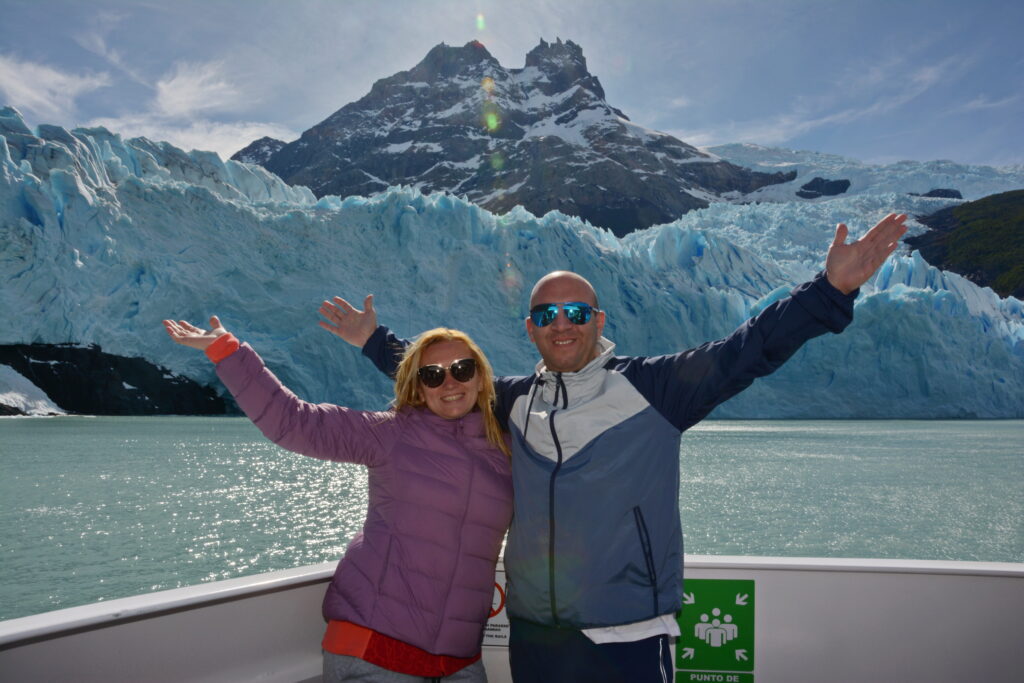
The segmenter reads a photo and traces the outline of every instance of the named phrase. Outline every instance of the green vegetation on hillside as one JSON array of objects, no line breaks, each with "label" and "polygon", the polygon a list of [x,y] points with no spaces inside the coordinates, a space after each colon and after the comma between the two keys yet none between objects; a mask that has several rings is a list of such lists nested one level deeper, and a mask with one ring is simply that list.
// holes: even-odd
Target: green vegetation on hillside
[{"label": "green vegetation on hillside", "polygon": [[991,196],[946,209],[919,220],[933,231],[906,241],[913,247],[919,249],[926,260],[933,265],[963,275],[977,284],[990,287],[1002,296],[1013,296],[1024,299],[1024,189]]}]

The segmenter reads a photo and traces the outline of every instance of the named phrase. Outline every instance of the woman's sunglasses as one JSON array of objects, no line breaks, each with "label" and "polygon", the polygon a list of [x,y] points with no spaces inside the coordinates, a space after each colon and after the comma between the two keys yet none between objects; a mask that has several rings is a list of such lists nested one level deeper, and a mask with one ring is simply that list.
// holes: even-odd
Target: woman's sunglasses
[{"label": "woman's sunglasses", "polygon": [[593,312],[601,310],[583,302],[566,302],[564,303],[552,303],[535,305],[530,311],[530,319],[536,327],[545,327],[554,322],[557,317],[560,306],[568,319],[573,325],[583,325],[589,322]]},{"label": "woman's sunglasses", "polygon": [[[441,386],[445,382],[446,369],[438,364],[422,366],[418,371],[418,377],[423,384],[431,389]],[[455,380],[461,383],[467,382],[475,376],[476,370],[476,360],[471,357],[453,362],[447,369]]]}]

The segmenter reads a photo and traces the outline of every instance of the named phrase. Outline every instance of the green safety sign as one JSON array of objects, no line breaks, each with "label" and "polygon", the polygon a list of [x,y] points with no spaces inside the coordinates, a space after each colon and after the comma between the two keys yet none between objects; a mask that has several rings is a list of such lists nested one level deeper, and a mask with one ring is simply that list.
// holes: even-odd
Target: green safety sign
[{"label": "green safety sign", "polygon": [[753,683],[755,632],[755,582],[751,580],[686,579],[684,583],[683,608],[677,619],[681,632],[676,648],[676,683],[700,681],[731,683]]}]

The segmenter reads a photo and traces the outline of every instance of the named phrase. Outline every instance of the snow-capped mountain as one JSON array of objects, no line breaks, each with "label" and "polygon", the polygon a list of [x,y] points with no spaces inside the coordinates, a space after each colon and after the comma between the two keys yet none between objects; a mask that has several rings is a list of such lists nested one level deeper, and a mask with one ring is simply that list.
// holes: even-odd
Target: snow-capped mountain
[{"label": "snow-capped mountain", "polygon": [[[444,192],[425,196],[412,188],[392,189],[369,198],[316,197],[307,189],[292,187],[260,168],[141,139],[125,140],[103,129],[28,128],[14,109],[0,109],[0,345],[31,343],[98,345],[107,353],[138,357],[222,391],[205,356],[169,342],[159,322],[168,317],[203,323],[216,312],[233,332],[256,347],[270,366],[300,397],[363,408],[384,408],[391,392],[388,382],[355,350],[316,326],[320,301],[337,293],[357,302],[373,291],[381,321],[405,337],[440,324],[464,329],[480,342],[501,374],[529,373],[537,357],[522,328],[531,285],[553,268],[571,269],[594,281],[608,316],[606,334],[623,354],[666,354],[719,337],[820,268],[835,223],[843,219],[857,235],[891,210],[926,215],[957,201],[892,193],[752,205],[714,204],[674,222],[620,237],[554,211],[539,219],[519,208],[500,216]],[[783,368],[717,409],[716,417],[1024,417],[1024,303],[929,266],[917,253],[894,255],[858,298],[854,323],[842,334],[813,339]],[[1020,178],[998,170],[989,178],[988,194],[1014,189]]]},{"label": "snow-capped mountain", "polygon": [[554,209],[621,234],[671,220],[713,201],[792,179],[793,173],[759,173],[731,164],[667,135],[633,124],[624,113],[609,104],[597,78],[588,72],[582,49],[571,41],[542,42],[526,55],[524,69],[506,69],[476,40],[458,48],[439,44],[414,68],[375,82],[367,96],[345,106],[266,158],[263,152],[279,141],[255,142],[232,158],[261,164],[291,184],[307,186],[317,195],[368,196],[398,185],[409,185],[426,193],[446,191],[500,214],[520,205],[539,217]]},{"label": "snow-capped mountain", "polygon": [[798,189],[818,178],[830,181],[846,181],[850,184],[840,194],[847,196],[866,194],[907,193],[923,195],[936,190],[953,190],[966,200],[973,200],[1002,191],[1024,188],[1024,166],[999,168],[961,164],[949,160],[921,161],[907,160],[885,165],[865,163],[841,156],[811,151],[799,151],[742,143],[709,147],[705,151],[742,166],[769,173],[797,173],[796,178],[789,183],[761,188],[744,199],[748,201],[794,201]]},{"label": "snow-capped mountain", "polygon": [[265,136],[256,140],[232,156],[234,160],[249,164],[265,165],[273,155],[287,144],[283,141]]}]

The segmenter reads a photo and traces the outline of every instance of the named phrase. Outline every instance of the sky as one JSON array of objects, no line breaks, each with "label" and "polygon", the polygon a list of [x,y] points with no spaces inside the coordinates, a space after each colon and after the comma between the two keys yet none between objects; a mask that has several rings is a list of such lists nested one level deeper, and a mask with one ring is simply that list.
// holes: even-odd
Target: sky
[{"label": "sky", "polygon": [[701,147],[740,142],[837,154],[870,163],[946,159],[963,163],[1000,166],[1024,164],[1024,4],[1007,0],[445,0],[0,0],[0,105],[14,105],[31,125],[103,126],[127,138],[141,135],[189,149],[214,150],[224,159],[264,134],[288,141],[368,92],[374,81],[413,67],[437,44],[461,45],[478,39],[504,67],[522,68],[526,53],[543,40],[571,40],[582,47],[590,72],[601,81],[608,102],[635,122]]}]

